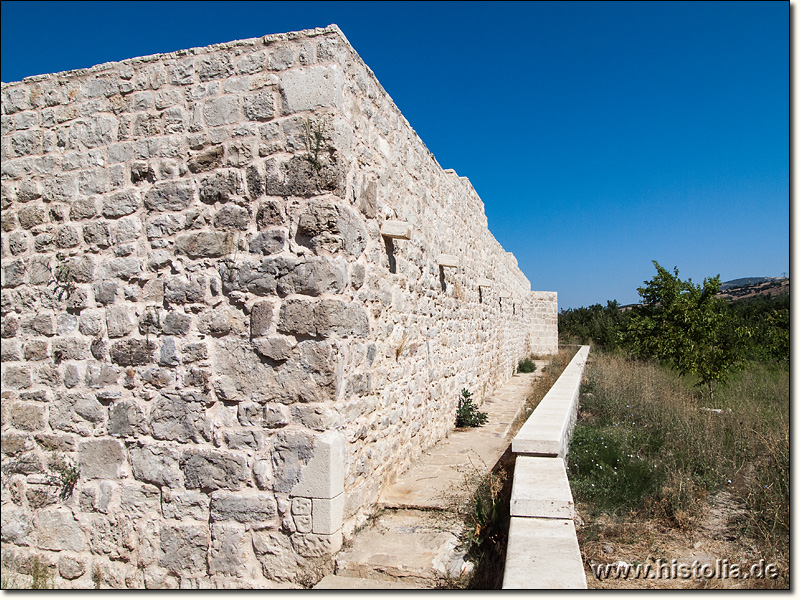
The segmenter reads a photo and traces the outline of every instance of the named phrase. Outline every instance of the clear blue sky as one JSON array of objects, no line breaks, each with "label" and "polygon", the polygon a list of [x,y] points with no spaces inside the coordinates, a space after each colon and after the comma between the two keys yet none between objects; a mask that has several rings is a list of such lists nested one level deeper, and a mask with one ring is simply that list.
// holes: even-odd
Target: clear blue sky
[{"label": "clear blue sky", "polygon": [[15,81],[29,75],[86,67],[103,62],[337,23],[440,163],[469,178],[485,203],[491,231],[504,247],[514,253],[535,290],[557,290],[561,309],[614,299],[626,304],[638,300],[636,288],[653,275],[652,259],[697,281],[720,273],[723,281],[746,276],[779,276],[789,271],[789,4],[785,2],[459,3],[341,2],[2,2],[2,81]]}]

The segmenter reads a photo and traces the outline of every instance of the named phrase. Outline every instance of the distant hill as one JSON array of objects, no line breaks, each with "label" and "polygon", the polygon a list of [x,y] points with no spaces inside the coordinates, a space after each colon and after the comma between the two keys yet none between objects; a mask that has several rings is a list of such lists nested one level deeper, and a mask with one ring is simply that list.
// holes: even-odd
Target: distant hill
[{"label": "distant hill", "polygon": [[760,295],[778,295],[782,293],[789,293],[789,277],[778,278],[766,277],[750,277],[732,280],[723,283],[719,297],[734,300],[749,298]]},{"label": "distant hill", "polygon": [[724,291],[730,288],[749,286],[773,280],[776,278],[768,277],[747,277],[743,278],[740,278],[722,283],[721,289]]},{"label": "distant hill", "polygon": [[[721,290],[717,297],[732,300],[736,300],[754,297],[760,295],[778,295],[782,293],[789,293],[789,277],[783,277],[778,278],[772,277],[747,277],[733,280],[722,283]],[[637,303],[623,305],[618,308],[623,312],[640,305]]]}]

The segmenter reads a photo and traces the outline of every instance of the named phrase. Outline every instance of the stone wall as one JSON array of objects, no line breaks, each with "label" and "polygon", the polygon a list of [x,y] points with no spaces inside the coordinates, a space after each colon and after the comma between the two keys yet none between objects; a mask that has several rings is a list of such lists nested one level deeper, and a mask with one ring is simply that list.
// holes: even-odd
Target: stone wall
[{"label": "stone wall", "polygon": [[56,587],[265,587],[309,581],[330,566],[329,557],[367,516],[383,487],[425,449],[452,431],[458,391],[468,387],[480,401],[511,376],[521,356],[554,352],[557,345],[555,292],[537,292],[488,230],[482,202],[468,181],[439,165],[336,26],[111,63],[84,70],[29,78],[2,88],[2,572],[31,574],[35,559],[53,574]]}]

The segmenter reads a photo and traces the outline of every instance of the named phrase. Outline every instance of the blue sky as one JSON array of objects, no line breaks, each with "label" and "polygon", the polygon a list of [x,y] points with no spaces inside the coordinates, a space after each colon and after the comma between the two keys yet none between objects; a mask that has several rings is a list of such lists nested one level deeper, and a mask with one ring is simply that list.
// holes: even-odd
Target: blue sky
[{"label": "blue sky", "polygon": [[337,23],[440,163],[469,178],[484,201],[491,231],[504,247],[514,253],[535,290],[557,290],[561,309],[614,299],[626,304],[638,300],[636,288],[653,275],[652,259],[696,281],[720,274],[723,281],[746,276],[779,276],[789,272],[789,2],[460,3],[414,2],[2,2],[2,82],[144,55]]}]

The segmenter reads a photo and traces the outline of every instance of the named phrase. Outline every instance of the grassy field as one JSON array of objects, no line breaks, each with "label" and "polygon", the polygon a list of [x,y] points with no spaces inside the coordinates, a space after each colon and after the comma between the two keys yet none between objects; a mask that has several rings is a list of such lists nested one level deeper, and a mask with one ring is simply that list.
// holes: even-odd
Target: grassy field
[{"label": "grassy field", "polygon": [[[662,531],[690,531],[704,522],[717,499],[724,497],[744,507],[741,518],[730,521],[735,535],[754,541],[762,558],[788,564],[789,540],[789,369],[787,364],[771,366],[753,363],[732,378],[715,396],[713,405],[687,380],[653,362],[633,361],[614,354],[593,353],[586,371],[579,418],[573,434],[568,460],[570,481],[575,499],[592,522],[655,522]],[[596,526],[594,532],[584,531],[583,536],[599,536]],[[788,586],[788,570],[780,581]]]}]

